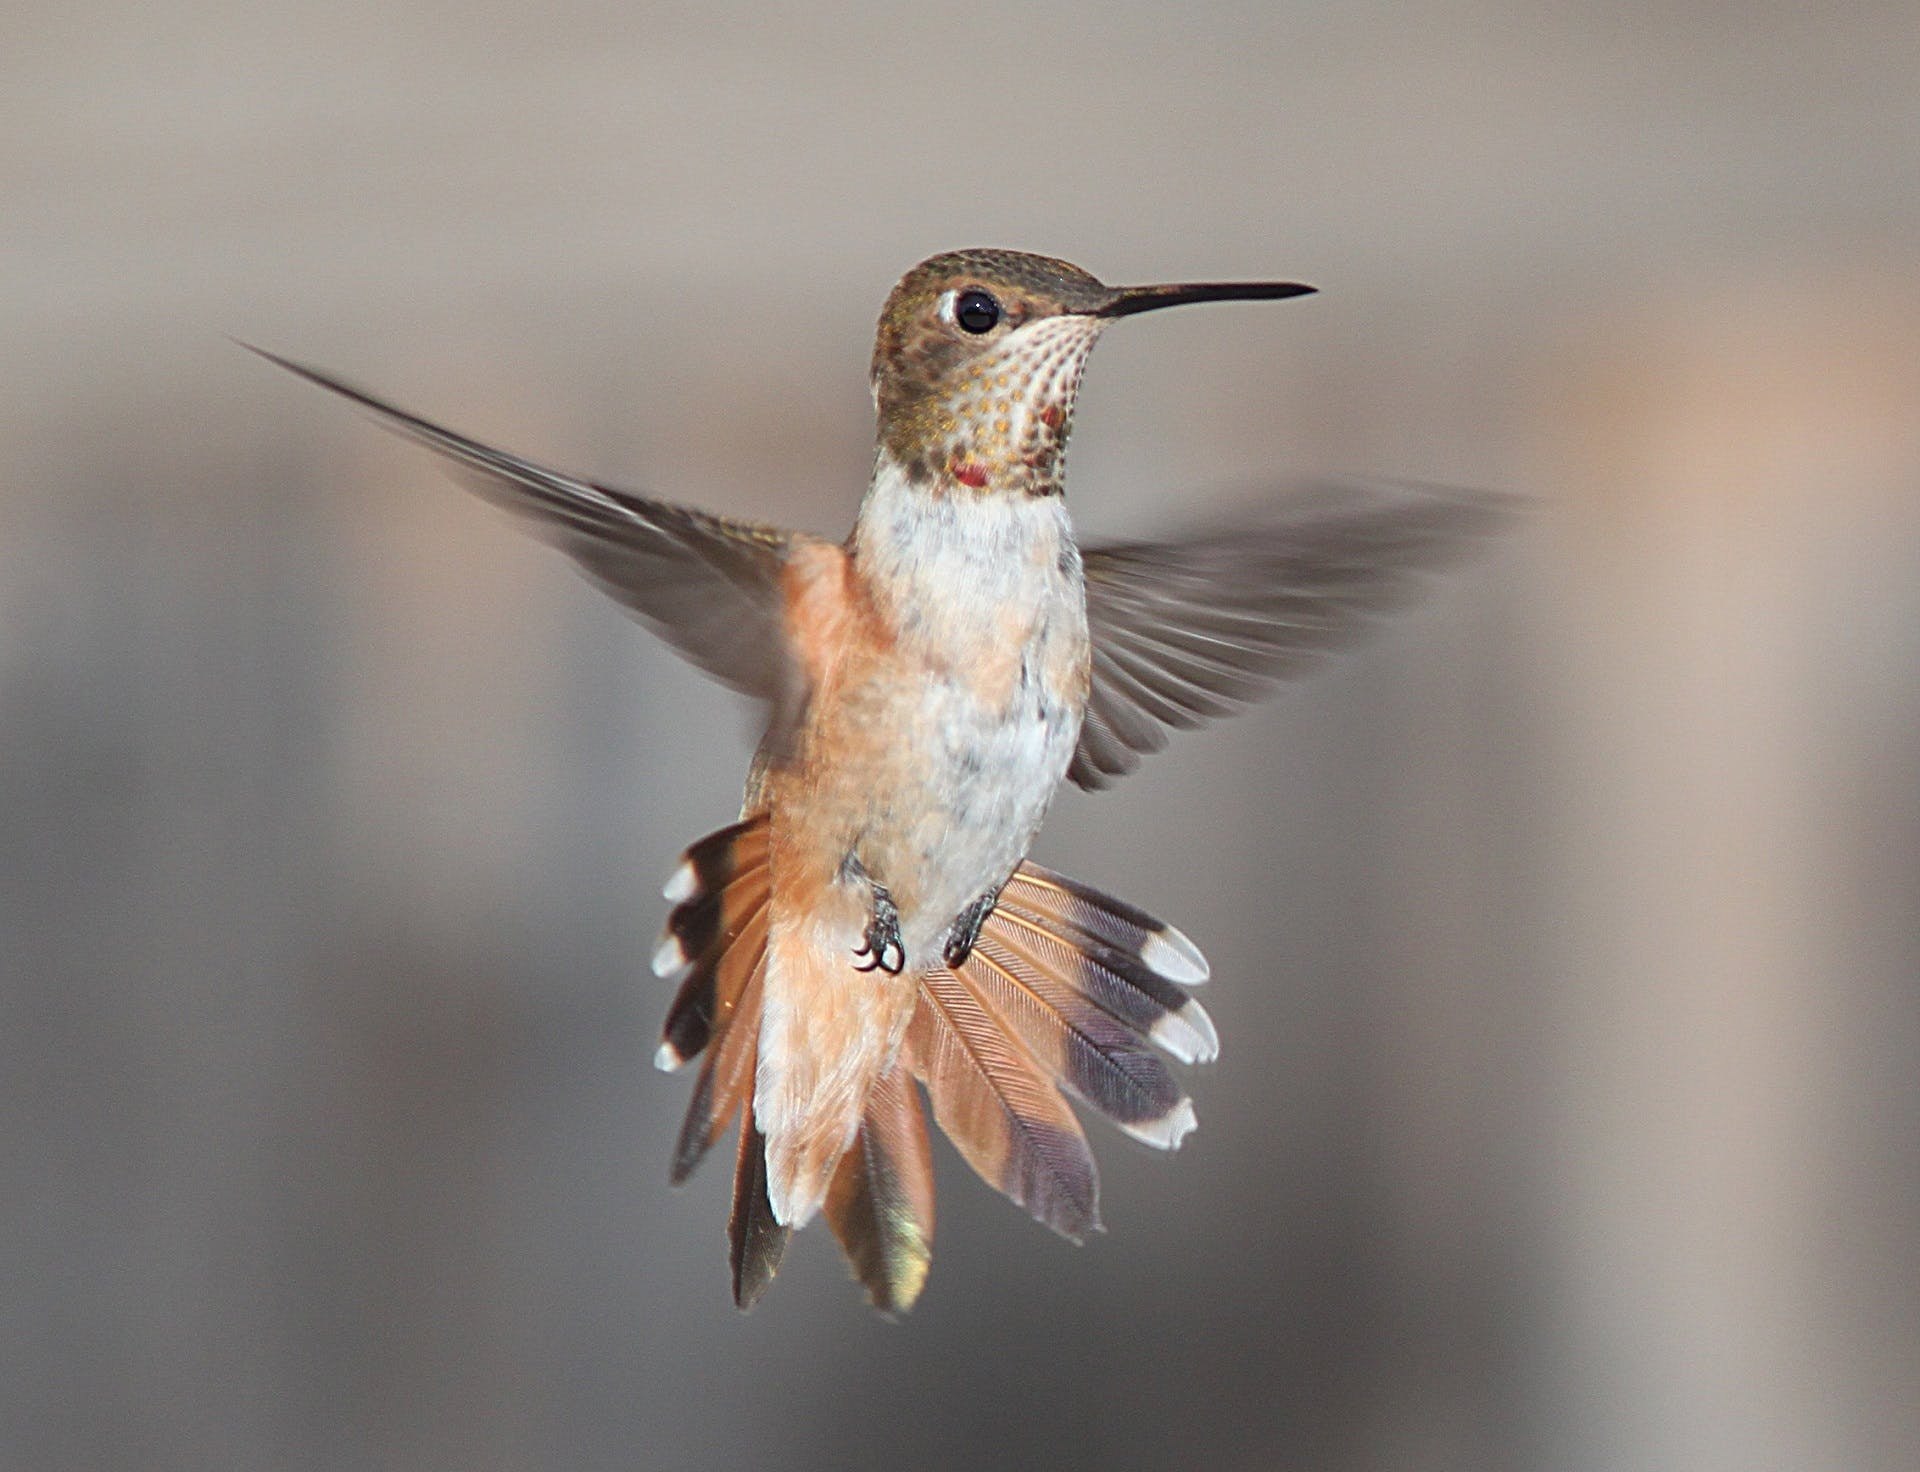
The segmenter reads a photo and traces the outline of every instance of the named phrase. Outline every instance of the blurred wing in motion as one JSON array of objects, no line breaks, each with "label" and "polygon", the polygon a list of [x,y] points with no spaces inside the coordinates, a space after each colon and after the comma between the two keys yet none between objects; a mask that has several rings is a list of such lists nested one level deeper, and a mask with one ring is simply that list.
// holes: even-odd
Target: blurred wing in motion
[{"label": "blurred wing in motion", "polygon": [[374,412],[387,426],[445,456],[459,467],[462,479],[485,499],[531,521],[542,536],[565,552],[599,585],[704,671],[737,690],[782,705],[794,696],[782,622],[782,570],[796,536],[778,529],[728,519],[581,480],[487,446],[420,418],[330,375],[257,348],[248,348],[265,359]]},{"label": "blurred wing in motion", "polygon": [[1167,744],[1169,728],[1189,728],[1238,711],[1360,633],[1374,618],[1408,601],[1428,573],[1510,524],[1517,501],[1496,493],[1425,487],[1332,486],[1300,493],[1276,520],[1164,542],[1121,543],[1087,549],[1084,560],[1092,656],[1091,696],[1069,777],[1084,789],[1103,788]]}]

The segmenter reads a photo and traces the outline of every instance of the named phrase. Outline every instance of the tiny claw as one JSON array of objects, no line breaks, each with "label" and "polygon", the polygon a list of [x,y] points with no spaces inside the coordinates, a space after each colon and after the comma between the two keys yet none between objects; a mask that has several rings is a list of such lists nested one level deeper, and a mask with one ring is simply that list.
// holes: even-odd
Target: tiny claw
[{"label": "tiny claw", "polygon": [[997,903],[998,889],[979,897],[958,916],[951,927],[944,949],[944,960],[948,969],[957,971],[969,958],[984,925]]},{"label": "tiny claw", "polygon": [[878,884],[872,884],[873,914],[865,933],[862,946],[852,952],[855,957],[868,957],[867,963],[853,968],[863,973],[881,970],[890,975],[899,975],[907,962],[900,932],[897,911],[887,890]]},{"label": "tiny claw", "polygon": [[853,969],[864,973],[880,970],[890,975],[898,975],[904,969],[905,959],[904,949],[896,934],[876,934],[877,927],[870,927],[866,942],[852,953],[856,957],[869,957],[865,964],[856,964]]}]

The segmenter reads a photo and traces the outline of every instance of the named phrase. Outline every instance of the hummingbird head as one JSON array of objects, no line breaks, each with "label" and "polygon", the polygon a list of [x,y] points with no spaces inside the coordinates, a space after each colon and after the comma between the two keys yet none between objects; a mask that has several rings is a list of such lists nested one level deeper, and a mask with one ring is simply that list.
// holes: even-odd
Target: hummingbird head
[{"label": "hummingbird head", "polygon": [[871,372],[881,447],[916,482],[968,487],[981,493],[1057,494],[1072,411],[1087,355],[1106,324],[1119,317],[1187,302],[1284,298],[1315,290],[1296,283],[1214,283],[1115,288],[1063,260],[1007,250],[973,249],[937,255],[911,269],[894,288],[880,318]]}]

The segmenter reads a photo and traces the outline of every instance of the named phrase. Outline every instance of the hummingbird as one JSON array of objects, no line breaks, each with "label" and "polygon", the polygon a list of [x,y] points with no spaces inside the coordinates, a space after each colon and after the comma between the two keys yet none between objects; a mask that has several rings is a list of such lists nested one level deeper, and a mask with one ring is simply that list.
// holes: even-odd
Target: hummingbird
[{"label": "hummingbird", "polygon": [[525,519],[619,602],[710,676],[761,701],[767,717],[737,820],[688,847],[663,890],[672,907],[651,969],[676,983],[655,1061],[665,1071],[700,1061],[670,1169],[680,1184],[737,1123],[729,1256],[735,1303],[749,1309],[769,1286],[792,1234],[823,1213],[874,1307],[891,1316],[915,1304],[931,1265],[935,1200],[925,1105],[975,1173],[1053,1231],[1076,1242],[1099,1227],[1097,1171],[1072,1099],[1149,1145],[1172,1150],[1196,1125],[1192,1103],[1169,1065],[1213,1060],[1219,1037],[1193,991],[1210,976],[1202,951],[1176,927],[1027,857],[1062,780],[1095,790],[1130,772],[1169,736],[1250,704],[1408,593],[1411,576],[1481,539],[1504,519],[1502,497],[1418,488],[1321,488],[1248,525],[1082,549],[1064,501],[1064,457],[1082,373],[1096,340],[1119,319],[1184,304],[1298,298],[1315,288],[1287,280],[1113,287],[1067,261],[1012,250],[968,249],[933,256],[902,276],[881,311],[869,377],[878,422],[871,479],[845,542],[719,516],[561,472],[455,433],[322,371],[252,348],[442,455],[482,497]]}]

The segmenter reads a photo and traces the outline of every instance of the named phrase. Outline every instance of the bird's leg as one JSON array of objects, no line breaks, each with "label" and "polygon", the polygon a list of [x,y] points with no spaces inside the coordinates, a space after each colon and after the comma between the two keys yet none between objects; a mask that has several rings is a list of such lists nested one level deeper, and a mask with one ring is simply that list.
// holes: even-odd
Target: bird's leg
[{"label": "bird's leg", "polygon": [[904,969],[906,958],[900,928],[898,911],[887,888],[869,875],[856,855],[849,854],[843,866],[843,875],[865,882],[869,890],[870,916],[861,947],[852,952],[856,958],[866,958],[863,964],[856,964],[854,969],[864,972],[883,971],[890,975],[898,975]]},{"label": "bird's leg", "polygon": [[955,971],[968,959],[986,921],[994,909],[1000,890],[998,886],[977,898],[964,909],[949,928],[944,951],[945,965]]}]

